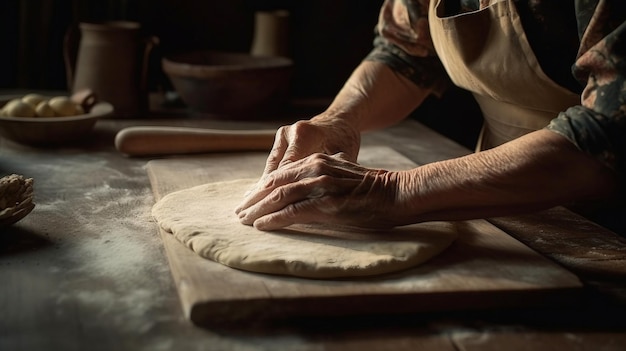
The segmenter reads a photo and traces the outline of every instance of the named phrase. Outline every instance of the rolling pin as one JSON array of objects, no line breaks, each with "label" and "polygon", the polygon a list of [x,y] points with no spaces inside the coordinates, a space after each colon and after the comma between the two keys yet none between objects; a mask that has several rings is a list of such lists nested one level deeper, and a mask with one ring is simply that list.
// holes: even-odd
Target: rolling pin
[{"label": "rolling pin", "polygon": [[182,127],[143,126],[124,128],[118,132],[115,138],[115,146],[118,151],[129,156],[150,156],[218,152],[241,151],[269,151],[272,147],[276,130],[225,130]]}]

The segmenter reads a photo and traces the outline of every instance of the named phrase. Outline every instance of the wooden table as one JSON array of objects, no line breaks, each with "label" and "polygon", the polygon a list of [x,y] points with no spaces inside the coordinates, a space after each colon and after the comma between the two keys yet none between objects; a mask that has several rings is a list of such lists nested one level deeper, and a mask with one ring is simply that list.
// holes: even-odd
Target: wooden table
[{"label": "wooden table", "polygon": [[[490,219],[497,226],[578,275],[586,285],[584,302],[578,307],[562,309],[485,311],[349,318],[318,318],[274,324],[270,323],[204,328],[195,327],[184,318],[161,241],[149,212],[154,201],[145,168],[148,158],[126,158],[113,148],[113,138],[120,128],[132,125],[173,125],[233,128],[275,127],[277,123],[233,123],[191,118],[162,118],[149,120],[100,120],[90,138],[82,144],[63,148],[31,148],[0,139],[0,174],[18,173],[35,179],[35,210],[18,224],[1,230],[0,239],[0,350],[397,350],[625,350],[626,343],[626,245],[623,239],[561,208],[519,217]],[[364,135],[366,145],[388,145],[420,164],[467,154],[467,150],[412,120],[384,131]]]}]

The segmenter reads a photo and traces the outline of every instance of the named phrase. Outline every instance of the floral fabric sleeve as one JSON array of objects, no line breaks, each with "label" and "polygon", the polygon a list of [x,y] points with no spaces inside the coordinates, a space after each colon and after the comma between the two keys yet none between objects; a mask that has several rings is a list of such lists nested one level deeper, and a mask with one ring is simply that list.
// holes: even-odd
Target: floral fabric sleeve
[{"label": "floral fabric sleeve", "polygon": [[447,75],[435,52],[430,35],[428,25],[428,10],[429,0],[386,0],[382,6],[379,16],[379,21],[375,29],[374,48],[364,60],[383,62],[399,73],[408,78],[419,86],[432,89],[435,94],[440,95],[448,83]]},{"label": "floral fabric sleeve", "polygon": [[575,77],[585,85],[580,106],[575,106],[562,113],[546,128],[565,136],[580,149],[592,155],[619,173],[621,179],[626,179],[626,3],[622,0],[578,0],[577,4],[581,43],[579,54],[573,69]]}]

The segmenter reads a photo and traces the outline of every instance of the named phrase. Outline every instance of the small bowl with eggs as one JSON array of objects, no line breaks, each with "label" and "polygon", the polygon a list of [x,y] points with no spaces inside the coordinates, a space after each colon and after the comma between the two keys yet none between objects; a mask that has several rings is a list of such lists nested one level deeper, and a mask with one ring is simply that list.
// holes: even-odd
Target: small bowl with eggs
[{"label": "small bowl with eggs", "polygon": [[82,91],[69,96],[60,95],[56,96],[49,96],[35,93],[0,97],[0,135],[15,142],[30,145],[49,145],[70,143],[86,136],[93,128],[98,119],[113,113],[113,106],[109,103],[97,100],[96,96],[91,91]]}]

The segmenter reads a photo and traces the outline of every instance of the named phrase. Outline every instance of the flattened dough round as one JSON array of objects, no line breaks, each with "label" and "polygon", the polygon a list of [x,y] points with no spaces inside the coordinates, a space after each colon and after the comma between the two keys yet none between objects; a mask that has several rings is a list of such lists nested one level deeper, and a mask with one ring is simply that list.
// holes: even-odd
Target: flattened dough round
[{"label": "flattened dough round", "polygon": [[233,268],[256,272],[322,279],[377,275],[406,269],[421,264],[444,250],[456,239],[456,232],[448,223],[430,223],[401,227],[385,231],[371,231],[352,228],[315,225],[294,225],[280,231],[264,232],[240,223],[233,210],[242,199],[244,192],[254,184],[254,179],[239,180],[206,184],[168,194],[154,205],[152,213],[162,229],[173,234],[179,241],[203,257]]}]

